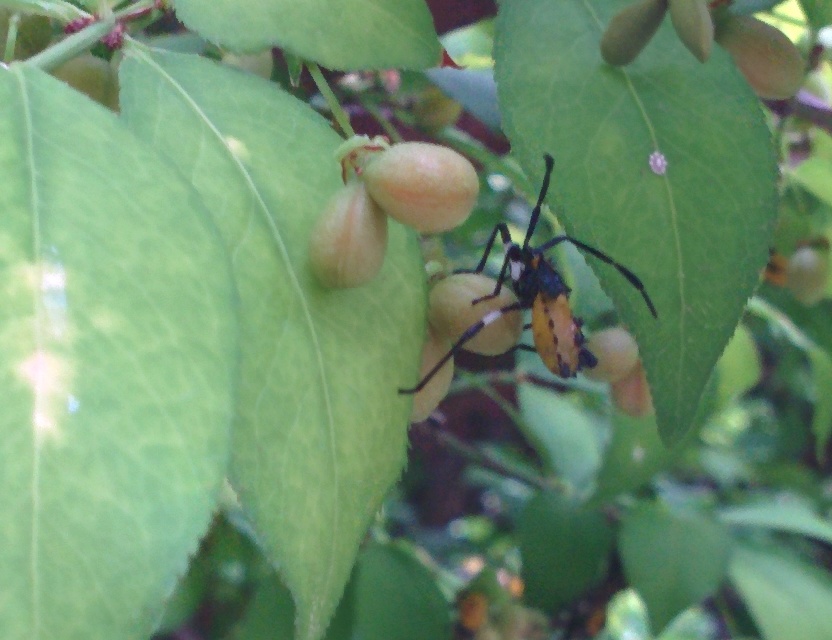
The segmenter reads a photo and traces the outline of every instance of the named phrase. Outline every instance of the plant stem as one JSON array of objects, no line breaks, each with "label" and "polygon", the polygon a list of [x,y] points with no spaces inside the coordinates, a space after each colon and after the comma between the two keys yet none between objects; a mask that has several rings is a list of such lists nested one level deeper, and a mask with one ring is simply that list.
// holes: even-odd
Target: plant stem
[{"label": "plant stem", "polygon": [[358,99],[360,103],[370,116],[372,116],[384,131],[391,142],[398,143],[403,141],[402,136],[392,123],[384,115],[377,105],[360,94],[358,94]]},{"label": "plant stem", "polygon": [[98,21],[91,24],[80,31],[67,37],[36,55],[26,60],[25,64],[37,67],[46,71],[52,70],[68,60],[88,50],[112,30],[116,22],[115,16],[111,15],[104,17]]},{"label": "plant stem", "polygon": [[496,472],[504,476],[513,478],[541,490],[562,489],[561,483],[555,479],[548,479],[522,469],[509,467],[505,463],[486,451],[468,444],[442,428],[435,420],[428,420],[425,424],[430,431],[441,445],[465,458],[471,462]]},{"label": "plant stem", "polygon": [[312,62],[305,62],[318,89],[321,93],[328,105],[332,114],[345,137],[349,138],[356,135],[350,123],[349,118],[341,106],[337,98],[327,82],[317,64]]},{"label": "plant stem", "polygon": [[13,61],[20,19],[20,13],[14,13],[11,17],[8,23],[7,37],[3,60],[7,63]]}]

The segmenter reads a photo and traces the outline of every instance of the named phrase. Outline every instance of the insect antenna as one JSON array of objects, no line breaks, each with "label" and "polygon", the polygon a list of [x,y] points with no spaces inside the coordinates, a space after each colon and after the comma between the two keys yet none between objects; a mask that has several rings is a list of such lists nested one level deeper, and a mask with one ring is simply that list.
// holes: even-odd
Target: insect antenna
[{"label": "insect antenna", "polygon": [[542,185],[539,193],[537,202],[532,212],[523,245],[523,249],[527,249],[539,219],[542,205],[549,188],[550,180],[554,165],[554,158],[547,152],[544,156],[546,167]]}]

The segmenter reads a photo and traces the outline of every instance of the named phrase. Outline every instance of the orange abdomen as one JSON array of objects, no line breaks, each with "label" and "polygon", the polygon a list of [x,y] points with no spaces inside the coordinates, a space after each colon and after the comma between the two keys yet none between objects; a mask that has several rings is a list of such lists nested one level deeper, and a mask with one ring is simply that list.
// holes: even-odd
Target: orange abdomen
[{"label": "orange abdomen", "polygon": [[573,317],[567,296],[562,294],[554,298],[549,298],[543,295],[538,295],[533,302],[532,311],[532,331],[536,350],[544,363],[554,374],[563,377],[573,377],[581,367],[579,359],[583,337],[580,327]]}]

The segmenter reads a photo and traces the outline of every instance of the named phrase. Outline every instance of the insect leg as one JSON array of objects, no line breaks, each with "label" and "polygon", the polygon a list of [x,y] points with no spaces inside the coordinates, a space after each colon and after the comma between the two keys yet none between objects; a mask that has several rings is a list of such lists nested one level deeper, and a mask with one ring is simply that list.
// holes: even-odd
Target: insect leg
[{"label": "insect leg", "polygon": [[539,219],[542,205],[549,188],[550,180],[554,165],[554,159],[550,154],[546,153],[544,159],[546,167],[544,176],[537,202],[532,212],[523,245],[524,249],[528,248],[532,236]]},{"label": "insect leg", "polygon": [[399,389],[399,394],[414,394],[420,391],[458,351],[462,348],[464,344],[471,340],[483,329],[490,324],[494,322],[507,313],[521,310],[523,308],[521,302],[516,302],[495,310],[488,313],[480,320],[466,329],[459,339],[455,342],[449,350],[437,363],[419,382],[415,387],[404,389]]},{"label": "insect leg", "polygon": [[623,276],[628,280],[630,284],[640,292],[652,315],[657,318],[657,311],[642,282],[632,271],[609,256],[601,251],[567,235],[563,235],[554,238],[541,245],[536,251],[543,252],[548,250],[563,242],[568,242],[606,263],[612,266]]}]

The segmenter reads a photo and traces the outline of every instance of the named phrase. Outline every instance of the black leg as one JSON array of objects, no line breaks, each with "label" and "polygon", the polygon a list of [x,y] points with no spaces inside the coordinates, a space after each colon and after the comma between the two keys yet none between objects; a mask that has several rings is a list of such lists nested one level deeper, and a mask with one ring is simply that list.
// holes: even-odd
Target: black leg
[{"label": "black leg", "polygon": [[623,276],[628,280],[630,284],[640,292],[652,315],[657,318],[657,311],[642,282],[633,272],[601,251],[567,235],[563,235],[554,238],[548,241],[535,250],[539,252],[544,252],[563,242],[568,242],[608,264],[612,266]]},{"label": "black leg", "polygon": [[478,265],[474,271],[476,273],[481,273],[484,269],[497,235],[499,234],[504,245],[510,244],[511,240],[510,233],[506,224],[504,223],[499,223],[494,227],[486,244],[483,255]]},{"label": "black leg", "polygon": [[523,308],[520,302],[516,302],[499,309],[488,313],[478,322],[470,326],[452,346],[449,350],[425,376],[420,381],[415,387],[406,389],[399,389],[399,394],[414,394],[420,391],[439,371],[463,346],[466,343],[473,339],[481,330],[507,313],[518,311]]},{"label": "black leg", "polygon": [[523,249],[527,249],[539,219],[542,205],[548,191],[552,172],[554,165],[554,160],[549,153],[544,154],[545,168],[545,172],[543,182],[539,193],[537,202],[531,214],[530,221],[523,244]]}]

